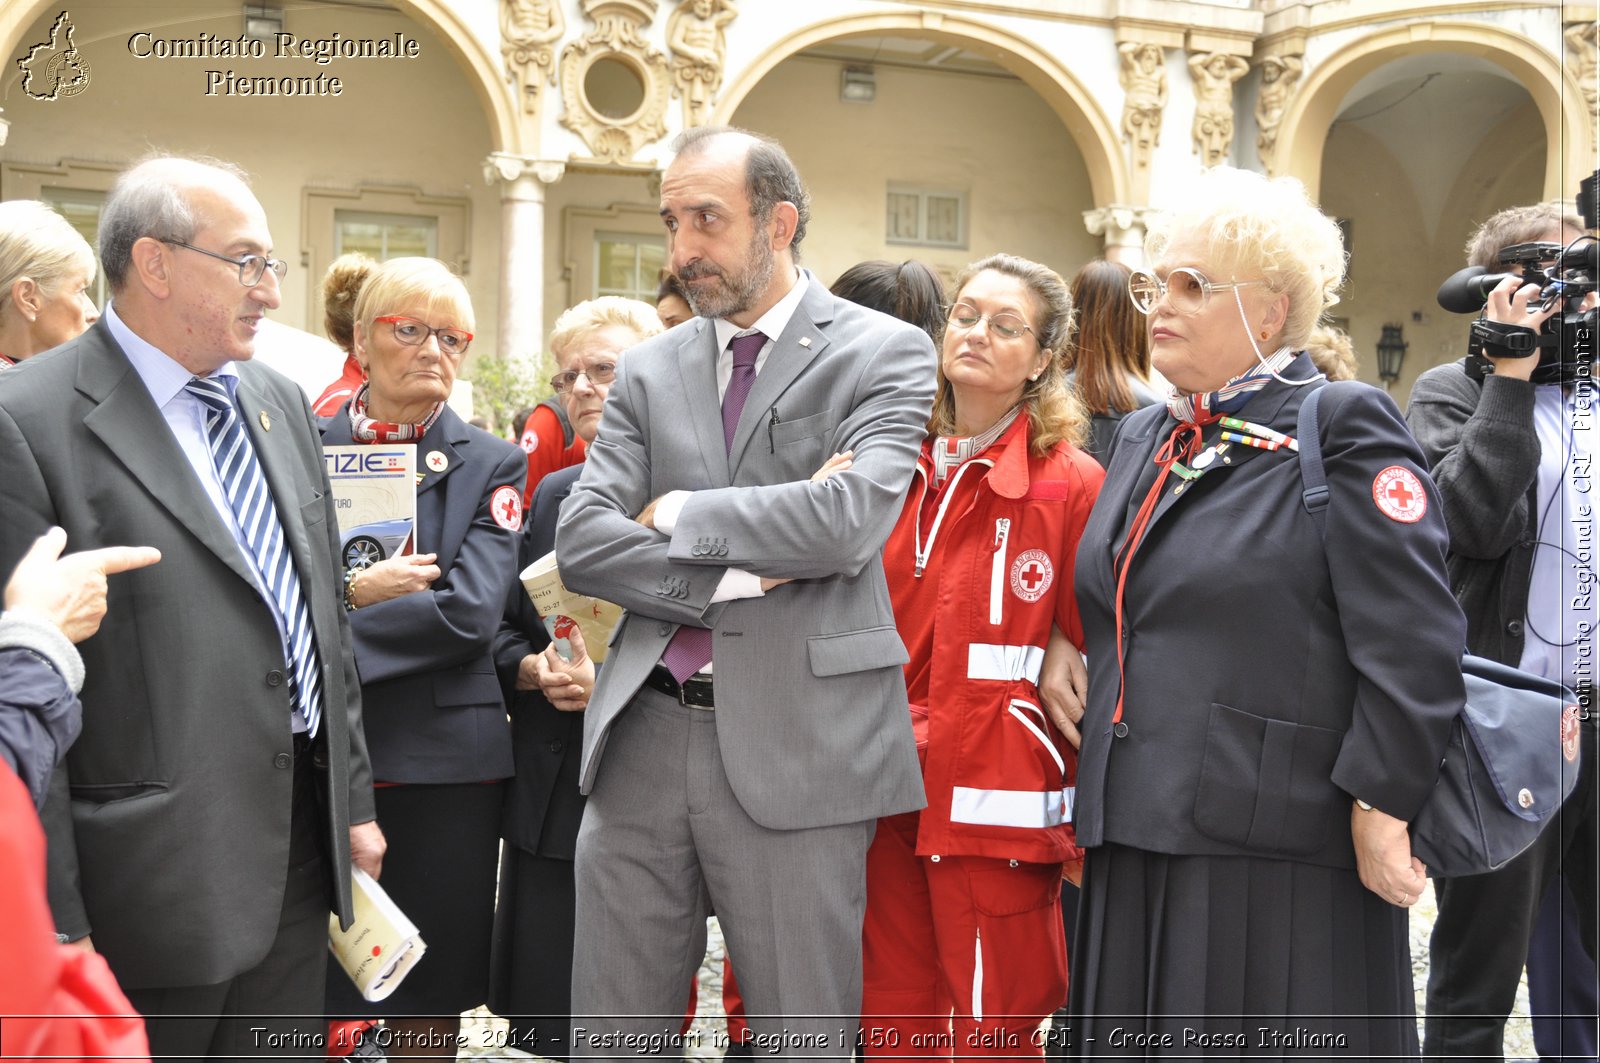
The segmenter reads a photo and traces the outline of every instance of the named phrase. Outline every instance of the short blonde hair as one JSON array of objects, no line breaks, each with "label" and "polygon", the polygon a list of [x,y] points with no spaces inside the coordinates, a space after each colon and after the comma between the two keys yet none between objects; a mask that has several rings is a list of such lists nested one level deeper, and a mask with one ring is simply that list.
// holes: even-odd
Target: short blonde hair
[{"label": "short blonde hair", "polygon": [[58,213],[44,202],[33,200],[15,200],[0,203],[0,318],[11,303],[9,296],[12,287],[19,279],[30,278],[46,296],[55,296],[73,273],[84,272],[92,283],[96,271],[95,254],[87,241]]},{"label": "short blonde hair", "polygon": [[371,271],[357,295],[354,313],[363,335],[370,336],[375,318],[399,311],[405,304],[415,301],[425,302],[431,314],[442,310],[448,314],[453,325],[467,332],[475,331],[475,320],[469,294],[461,278],[442,262],[426,257],[403,257],[384,261]]},{"label": "short blonde hair", "polygon": [[1263,279],[1271,292],[1288,296],[1289,307],[1280,340],[1289,347],[1301,348],[1322,312],[1337,302],[1337,290],[1343,284],[1346,257],[1339,227],[1311,201],[1299,180],[1283,177],[1269,179],[1254,172],[1221,166],[1209,169],[1183,190],[1180,201],[1149,219],[1145,249],[1147,260],[1155,263],[1172,244],[1193,241],[1202,249],[1206,263],[1225,275],[1209,278],[1219,282]]},{"label": "short blonde hair", "polygon": [[655,307],[638,300],[615,296],[602,296],[578,304],[566,310],[556,319],[548,341],[548,350],[559,366],[563,363],[567,349],[597,331],[612,326],[629,328],[641,341],[664,331]]}]

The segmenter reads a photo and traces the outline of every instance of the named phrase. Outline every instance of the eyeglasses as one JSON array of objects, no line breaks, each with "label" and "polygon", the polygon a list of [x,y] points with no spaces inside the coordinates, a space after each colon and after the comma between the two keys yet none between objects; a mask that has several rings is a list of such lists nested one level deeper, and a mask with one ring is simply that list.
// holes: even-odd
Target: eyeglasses
[{"label": "eyeglasses", "polygon": [[575,387],[577,379],[582,376],[587,378],[591,386],[608,386],[615,378],[617,367],[616,362],[599,362],[584,369],[564,371],[551,377],[549,383],[553,390],[558,393],[564,393]]},{"label": "eyeglasses", "polygon": [[418,320],[405,316],[389,315],[374,318],[374,322],[391,323],[395,340],[406,346],[423,346],[431,335],[437,337],[438,350],[447,355],[460,355],[466,352],[473,338],[473,333],[450,327],[433,328]]},{"label": "eyeglasses", "polygon": [[1168,298],[1174,310],[1183,314],[1195,314],[1203,309],[1213,290],[1229,290],[1266,283],[1258,280],[1223,283],[1212,282],[1197,270],[1188,266],[1171,270],[1165,282],[1146,271],[1136,271],[1129,276],[1128,289],[1132,302],[1141,313],[1150,314],[1162,297]]},{"label": "eyeglasses", "polygon": [[288,266],[285,261],[252,254],[248,254],[238,258],[234,258],[211,251],[178,240],[162,240],[162,242],[183,248],[227,262],[237,267],[241,284],[248,288],[254,287],[261,283],[268,269],[280,280],[286,275]]},{"label": "eyeglasses", "polygon": [[1014,340],[1019,338],[1026,332],[1035,331],[1020,316],[1010,312],[1002,312],[990,315],[983,315],[974,307],[962,301],[951,306],[948,321],[949,325],[956,330],[964,332],[974,329],[986,319],[992,331],[1007,339]]}]

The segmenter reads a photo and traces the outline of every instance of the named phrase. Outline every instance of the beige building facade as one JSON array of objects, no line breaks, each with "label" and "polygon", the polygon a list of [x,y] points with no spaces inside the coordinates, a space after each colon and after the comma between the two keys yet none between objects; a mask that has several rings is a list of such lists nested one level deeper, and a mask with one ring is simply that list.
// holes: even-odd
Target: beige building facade
[{"label": "beige building facade", "polygon": [[689,125],[727,121],[773,135],[787,145],[812,189],[815,217],[802,259],[825,282],[863,258],[922,259],[951,277],[964,263],[1001,249],[1047,262],[1067,276],[1096,255],[1138,263],[1146,211],[1177,198],[1205,166],[1220,162],[1298,177],[1345,226],[1353,267],[1337,316],[1353,336],[1366,380],[1378,380],[1374,348],[1384,325],[1400,325],[1409,348],[1396,396],[1425,368],[1462,354],[1466,322],[1438,310],[1432,293],[1462,262],[1462,245],[1475,222],[1506,205],[1570,197],[1596,163],[1595,6],[1494,0],[470,0],[170,2],[7,0],[0,10],[0,197],[50,199],[88,232],[115,171],[153,148],[216,155],[250,170],[290,270],[280,321],[320,333],[319,277],[342,250],[439,256],[464,274],[477,309],[478,354],[537,354],[549,323],[567,305],[598,294],[652,294],[665,249],[654,196],[671,137]]}]

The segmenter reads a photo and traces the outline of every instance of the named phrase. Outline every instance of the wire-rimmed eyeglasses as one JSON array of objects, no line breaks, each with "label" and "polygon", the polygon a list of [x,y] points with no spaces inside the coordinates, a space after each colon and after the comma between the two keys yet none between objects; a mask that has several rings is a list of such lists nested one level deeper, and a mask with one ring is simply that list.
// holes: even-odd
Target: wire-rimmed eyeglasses
[{"label": "wire-rimmed eyeglasses", "polygon": [[286,274],[288,266],[285,261],[254,254],[249,254],[236,258],[201,248],[185,242],[171,239],[162,242],[194,251],[235,265],[238,269],[240,283],[249,289],[260,284],[269,269],[277,279],[281,280]]},{"label": "wire-rimmed eyeglasses", "polygon": [[549,384],[556,393],[564,393],[575,387],[577,379],[582,376],[588,380],[591,386],[603,387],[613,383],[616,374],[617,363],[613,361],[596,363],[581,369],[568,370],[556,374],[550,378]]},{"label": "wire-rimmed eyeglasses", "polygon": [[984,315],[975,307],[965,302],[957,302],[949,308],[948,326],[964,333],[973,329],[986,319],[991,330],[1004,338],[1014,340],[1020,338],[1024,333],[1035,331],[1018,315],[1008,311],[1002,311],[994,314]]},{"label": "wire-rimmed eyeglasses", "polygon": [[1266,283],[1259,280],[1252,280],[1222,283],[1211,281],[1195,268],[1181,267],[1171,271],[1165,281],[1144,270],[1132,272],[1128,281],[1128,291],[1133,304],[1142,313],[1149,315],[1164,295],[1176,312],[1184,314],[1195,314],[1203,309],[1213,290],[1229,290]]}]

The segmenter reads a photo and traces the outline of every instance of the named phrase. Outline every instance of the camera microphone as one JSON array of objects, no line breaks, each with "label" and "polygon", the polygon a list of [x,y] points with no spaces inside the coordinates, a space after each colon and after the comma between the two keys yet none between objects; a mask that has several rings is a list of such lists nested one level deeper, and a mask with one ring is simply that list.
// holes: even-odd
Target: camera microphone
[{"label": "camera microphone", "polygon": [[1436,297],[1439,305],[1447,311],[1459,314],[1477,313],[1484,307],[1489,292],[1508,277],[1521,277],[1511,273],[1488,273],[1482,266],[1472,266],[1463,269],[1449,277],[1440,287]]}]

